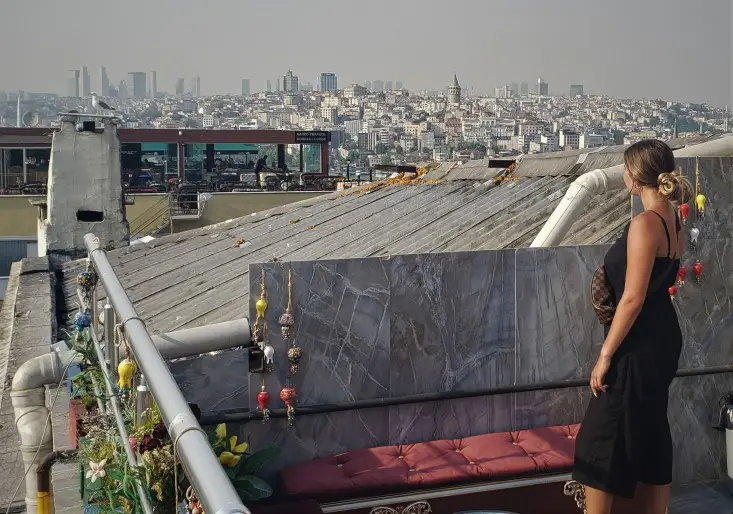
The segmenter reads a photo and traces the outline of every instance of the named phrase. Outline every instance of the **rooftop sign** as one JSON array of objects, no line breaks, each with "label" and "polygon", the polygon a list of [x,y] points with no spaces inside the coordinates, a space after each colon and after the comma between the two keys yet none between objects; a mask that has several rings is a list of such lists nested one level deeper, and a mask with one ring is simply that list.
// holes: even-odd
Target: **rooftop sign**
[{"label": "rooftop sign", "polygon": [[308,144],[315,143],[319,144],[324,143],[328,143],[330,140],[330,132],[326,131],[295,131],[295,144]]}]

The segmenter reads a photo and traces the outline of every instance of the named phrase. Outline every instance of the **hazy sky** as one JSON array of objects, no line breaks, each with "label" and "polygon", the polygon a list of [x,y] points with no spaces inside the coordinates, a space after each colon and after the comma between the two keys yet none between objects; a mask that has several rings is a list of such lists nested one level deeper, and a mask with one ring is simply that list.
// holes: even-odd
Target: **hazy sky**
[{"label": "hazy sky", "polygon": [[334,71],[341,85],[375,79],[402,81],[408,89],[442,89],[456,72],[462,85],[481,93],[507,82],[535,82],[539,75],[549,83],[551,93],[566,93],[570,83],[584,84],[587,92],[620,96],[708,102],[722,106],[731,102],[731,9],[729,0],[288,0],[3,0],[0,4],[0,90],[64,92],[66,71],[87,65],[95,86],[101,64],[106,66],[111,83],[116,85],[128,71],[158,70],[158,90],[173,91],[176,77],[185,77],[188,89],[191,76],[200,75],[202,95],[241,92],[241,78],[250,78],[252,92],[262,90],[267,79],[274,80],[291,68],[303,83],[315,81],[319,72]]}]

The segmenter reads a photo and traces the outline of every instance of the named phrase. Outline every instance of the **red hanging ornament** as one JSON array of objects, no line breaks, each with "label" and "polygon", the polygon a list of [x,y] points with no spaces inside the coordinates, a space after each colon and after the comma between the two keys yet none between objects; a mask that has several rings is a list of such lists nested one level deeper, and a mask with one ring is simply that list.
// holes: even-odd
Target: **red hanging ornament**
[{"label": "red hanging ornament", "polygon": [[673,301],[678,292],[678,288],[675,286],[671,286],[669,289],[669,295]]},{"label": "red hanging ornament", "polygon": [[257,400],[259,408],[263,415],[263,423],[269,419],[269,402],[270,398],[269,393],[266,392],[264,384],[261,391],[257,396]]},{"label": "red hanging ornament", "polygon": [[686,224],[689,217],[690,209],[690,208],[689,204],[685,203],[685,204],[680,205],[680,215],[683,224]]},{"label": "red hanging ornament", "polygon": [[694,275],[697,281],[699,282],[702,280],[703,276],[703,266],[698,260],[692,267]]},{"label": "red hanging ornament", "polygon": [[687,269],[683,266],[679,269],[677,277],[677,285],[680,287],[684,286],[687,272]]},{"label": "red hanging ornament", "polygon": [[286,406],[287,410],[288,425],[293,426],[294,422],[295,406],[295,401],[297,394],[295,387],[286,387],[281,390],[280,394],[280,398]]}]

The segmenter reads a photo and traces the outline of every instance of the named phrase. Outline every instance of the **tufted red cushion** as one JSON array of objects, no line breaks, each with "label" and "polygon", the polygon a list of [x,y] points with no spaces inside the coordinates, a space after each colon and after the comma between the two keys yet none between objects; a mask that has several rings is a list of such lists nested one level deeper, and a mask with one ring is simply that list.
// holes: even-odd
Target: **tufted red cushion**
[{"label": "tufted red cushion", "polygon": [[396,490],[417,489],[533,475],[544,473],[568,471],[572,468],[575,440],[580,425],[541,428],[516,432],[495,433],[454,440],[434,441],[410,445],[381,447],[354,451],[293,466],[282,471],[281,475],[284,492],[290,496],[311,498],[356,497]]}]

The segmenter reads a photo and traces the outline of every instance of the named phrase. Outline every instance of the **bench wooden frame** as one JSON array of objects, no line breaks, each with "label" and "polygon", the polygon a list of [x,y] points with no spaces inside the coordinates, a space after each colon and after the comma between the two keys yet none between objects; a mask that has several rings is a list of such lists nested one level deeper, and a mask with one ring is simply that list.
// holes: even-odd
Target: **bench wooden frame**
[{"label": "bench wooden frame", "polygon": [[[325,503],[321,505],[322,511],[326,514],[345,512],[372,507],[371,514],[387,514],[393,512],[401,514],[427,514],[432,510],[418,510],[420,503],[426,503],[429,509],[429,499],[442,498],[494,491],[548,484],[566,482],[566,489],[571,480],[571,473],[557,473],[530,477],[495,481],[423,490],[406,493],[363,498],[353,500]],[[377,510],[386,508],[391,510]],[[400,506],[398,510],[393,507]]]}]

